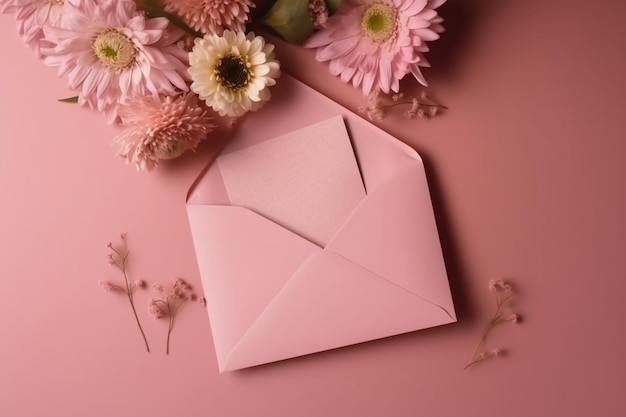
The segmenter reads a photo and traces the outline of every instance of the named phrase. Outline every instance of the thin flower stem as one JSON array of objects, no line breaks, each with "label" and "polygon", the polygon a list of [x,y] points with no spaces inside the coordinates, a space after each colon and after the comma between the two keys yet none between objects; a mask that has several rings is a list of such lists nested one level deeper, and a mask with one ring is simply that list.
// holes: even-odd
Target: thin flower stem
[{"label": "thin flower stem", "polygon": [[148,352],[150,352],[150,350],[148,342],[145,334],[140,323],[135,307],[132,297],[131,293],[127,293],[132,310],[138,326],[144,341],[147,351]]},{"label": "thin flower stem", "polygon": [[480,357],[474,359],[463,368],[464,370],[469,368],[479,362],[485,359],[487,357],[482,356],[478,356]]},{"label": "thin flower stem", "polygon": [[[400,105],[411,105],[414,103],[411,101],[397,101],[399,102],[394,102],[390,104],[385,104],[384,107],[389,108],[391,108]],[[418,100],[418,104],[422,106],[432,107],[436,107],[441,108],[447,110],[448,108],[447,106],[436,103],[430,104],[432,103],[427,103],[419,101]]]},{"label": "thin flower stem", "polygon": [[483,331],[479,340],[479,342],[476,347],[472,354],[470,361],[470,363],[463,369],[465,369],[472,365],[478,361],[476,357],[477,354],[482,345],[484,344],[493,326],[490,321],[485,327]]},{"label": "thin flower stem", "polygon": [[[489,352],[485,351],[486,344],[488,336],[493,329],[497,325],[511,320],[507,318],[503,318],[503,310],[512,297],[510,292],[511,286],[501,281],[498,282],[490,282],[490,288],[493,292],[496,284],[500,286],[500,287],[505,289],[506,293],[498,293],[496,289],[495,299],[496,309],[484,328],[478,343],[472,354],[470,361],[463,369],[467,369],[476,364],[487,359],[498,355],[500,351],[499,348]],[[482,347],[483,349],[482,353],[478,353],[481,349]]]},{"label": "thin flower stem", "polygon": [[166,354],[169,355],[170,337],[173,328],[174,320],[174,314],[172,314],[172,311],[168,303],[168,315],[169,319],[168,328],[167,338],[166,347]]},{"label": "thin flower stem", "polygon": [[496,299],[496,303],[497,307],[495,312],[490,320],[484,328],[478,343],[475,349],[472,354],[471,359],[464,369],[466,369],[475,364],[486,358],[482,355],[476,356],[480,348],[484,345],[489,334],[494,327],[501,322],[501,310],[505,303],[510,299],[510,294],[501,299],[498,296]]},{"label": "thin flower stem", "polygon": [[142,327],[135,308],[133,297],[132,298],[133,293],[128,278],[126,270],[126,255],[122,259],[122,270],[124,278],[126,285],[126,291],[129,301],[132,310],[138,326],[144,341],[147,351],[150,352],[149,344],[148,343],[147,338]]}]

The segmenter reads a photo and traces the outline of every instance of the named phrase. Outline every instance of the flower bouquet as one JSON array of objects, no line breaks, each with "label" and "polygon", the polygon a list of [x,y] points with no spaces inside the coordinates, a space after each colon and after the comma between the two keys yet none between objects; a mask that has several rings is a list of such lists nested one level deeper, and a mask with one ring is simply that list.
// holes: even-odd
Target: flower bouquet
[{"label": "flower bouquet", "polygon": [[[120,125],[123,131],[115,140],[119,145],[118,155],[141,170],[152,170],[163,160],[176,158],[189,150],[194,150],[215,128],[215,118],[225,118],[229,123],[248,112],[259,110],[271,97],[271,88],[280,76],[280,65],[275,56],[274,45],[247,29],[250,24],[256,23],[287,40],[316,50],[315,56],[318,61],[328,62],[330,73],[360,89],[368,99],[368,105],[362,109],[368,117],[383,117],[389,108],[404,104],[411,106],[406,116],[428,117],[444,106],[425,96],[404,98],[400,91],[400,80],[409,73],[422,84],[427,85],[419,67],[429,66],[423,54],[429,50],[426,41],[436,40],[444,29],[436,9],[446,0],[278,0],[274,1],[224,0],[0,0],[0,12],[14,14],[19,34],[44,64],[56,68],[75,95],[59,101],[74,103],[102,113],[107,122]],[[380,94],[393,94],[391,104],[384,104]]]}]

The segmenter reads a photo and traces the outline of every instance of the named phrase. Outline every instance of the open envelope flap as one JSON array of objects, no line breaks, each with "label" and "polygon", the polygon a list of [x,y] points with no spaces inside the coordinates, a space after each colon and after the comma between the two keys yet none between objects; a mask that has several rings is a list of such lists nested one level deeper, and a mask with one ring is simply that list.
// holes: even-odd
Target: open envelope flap
[{"label": "open envelope flap", "polygon": [[313,253],[321,251],[319,247],[262,217],[244,208],[228,206],[191,205],[187,207],[203,287],[207,301],[207,305],[216,352],[220,366],[232,348],[306,259]]},{"label": "open envelope flap", "polygon": [[456,320],[443,257],[424,170],[421,161],[414,160],[406,166],[398,176],[367,196],[358,206],[326,246],[326,250],[338,253],[355,263],[437,305],[448,313],[450,321]]},{"label": "open envelope flap", "polygon": [[450,321],[449,317],[443,310],[398,286],[368,271],[332,252],[324,251],[315,254],[308,258],[229,354],[223,370],[231,370],[312,353],[429,327]]},{"label": "open envelope flap", "polygon": [[[358,162],[367,193],[396,176],[399,168],[409,159],[421,161],[416,151],[357,115],[303,84],[284,74],[272,93],[272,99],[259,114],[249,114],[235,131],[236,137],[224,150],[224,154],[257,144],[340,115],[343,116]],[[213,163],[199,177],[190,189],[186,204],[231,204],[218,165]]]}]

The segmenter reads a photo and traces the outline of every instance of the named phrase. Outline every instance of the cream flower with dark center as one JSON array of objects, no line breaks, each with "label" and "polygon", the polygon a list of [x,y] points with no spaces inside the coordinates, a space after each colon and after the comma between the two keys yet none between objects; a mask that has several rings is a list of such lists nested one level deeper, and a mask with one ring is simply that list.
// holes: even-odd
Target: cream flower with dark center
[{"label": "cream flower with dark center", "polygon": [[257,111],[270,97],[269,87],[274,85],[280,74],[279,64],[274,58],[274,45],[265,43],[265,39],[250,32],[247,36],[241,32],[236,33],[226,29],[223,35],[207,35],[203,38],[197,38],[189,58],[190,67],[189,72],[193,80],[191,88],[209,106],[221,116],[239,117],[248,111]]},{"label": "cream flower with dark center", "polygon": [[127,36],[114,29],[110,29],[99,34],[94,41],[92,45],[92,49],[98,58],[107,68],[120,70],[128,68],[136,61],[137,51],[132,42]]},{"label": "cream flower with dark center", "polygon": [[250,81],[251,75],[249,69],[249,63],[245,61],[243,57],[232,54],[228,54],[219,61],[214,71],[216,77],[221,85],[233,91],[236,91],[246,87]]},{"label": "cream flower with dark center", "polygon": [[396,33],[396,23],[397,13],[396,9],[384,4],[374,4],[365,10],[361,23],[361,28],[364,34],[375,42],[384,42],[391,38]]}]

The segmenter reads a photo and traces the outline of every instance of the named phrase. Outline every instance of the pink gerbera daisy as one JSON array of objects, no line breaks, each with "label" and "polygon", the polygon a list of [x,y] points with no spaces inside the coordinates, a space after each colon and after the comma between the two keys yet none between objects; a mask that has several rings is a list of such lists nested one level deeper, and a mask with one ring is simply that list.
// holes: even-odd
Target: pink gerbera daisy
[{"label": "pink gerbera daisy", "polygon": [[149,19],[137,11],[134,0],[82,0],[78,6],[72,8],[71,17],[62,28],[48,26],[44,28],[46,38],[56,46],[43,50],[46,57],[44,61],[47,65],[59,67],[59,76],[68,76],[70,89],[79,89],[79,103],[105,113],[110,123],[117,119],[117,105],[128,97],[163,94],[170,95],[189,89],[186,82],[188,54],[176,44],[184,32],[167,27],[169,23],[166,18]]},{"label": "pink gerbera daisy", "polygon": [[49,45],[43,40],[44,36],[43,26],[47,24],[58,27],[63,27],[66,13],[66,4],[68,3],[63,0],[0,0],[0,10],[2,13],[15,14],[19,36],[23,39],[26,44],[33,48],[37,57],[42,57],[41,48]]},{"label": "pink gerbera daisy", "polygon": [[181,18],[186,24],[195,30],[205,34],[214,34],[221,35],[225,29],[229,29],[233,31],[244,31],[245,25],[249,18],[250,9],[256,5],[250,0],[163,0],[163,6],[166,11],[174,14]]},{"label": "pink gerbera daisy", "polygon": [[422,54],[429,50],[425,42],[437,39],[443,30],[442,21],[435,10],[446,0],[343,0],[338,11],[327,20],[325,28],[314,34],[304,45],[308,47],[317,49],[315,58],[319,61],[328,61],[331,74],[341,77],[344,82],[351,82],[356,87],[361,86],[364,95],[379,91],[386,93],[399,90],[399,80],[410,72],[422,85],[427,85],[419,67],[430,66]]},{"label": "pink gerbera daisy", "polygon": [[200,103],[195,94],[188,92],[178,96],[168,96],[162,97],[150,95],[131,99],[119,106],[119,113],[123,123],[128,129],[116,140],[122,146],[118,155],[126,159],[127,163],[134,163],[138,170],[150,170],[157,166],[160,160],[175,159],[187,150],[195,150],[197,146],[215,126],[211,122],[211,118],[208,114],[206,109],[201,107]]}]

